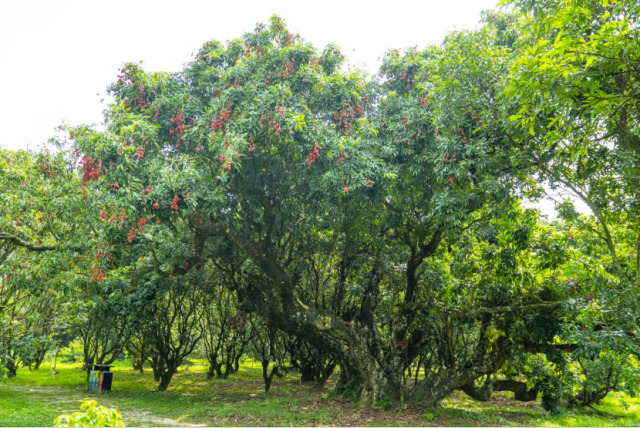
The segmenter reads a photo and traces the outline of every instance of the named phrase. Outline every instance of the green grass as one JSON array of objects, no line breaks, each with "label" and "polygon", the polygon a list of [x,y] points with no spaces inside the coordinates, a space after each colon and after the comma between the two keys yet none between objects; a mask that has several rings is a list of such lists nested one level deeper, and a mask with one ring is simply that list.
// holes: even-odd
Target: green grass
[{"label": "green grass", "polygon": [[100,395],[86,392],[85,373],[78,368],[78,364],[58,364],[59,375],[52,377],[47,365],[38,371],[19,370],[18,378],[0,382],[0,426],[49,426],[58,414],[79,410],[80,399],[95,398],[99,404],[117,408],[123,415],[128,426],[160,426],[184,424],[270,426],[322,425],[411,426],[435,425],[446,426],[640,426],[640,399],[625,397],[608,397],[597,410],[567,409],[557,417],[544,411],[539,402],[523,403],[514,401],[508,393],[498,394],[488,403],[479,403],[458,392],[443,402],[437,409],[428,411],[417,406],[392,405],[389,410],[360,408],[354,403],[345,402],[329,397],[330,389],[320,390],[313,385],[301,384],[296,376],[291,375],[283,379],[275,379],[271,392],[267,395],[263,391],[260,365],[249,360],[242,364],[240,373],[231,378],[208,381],[204,378],[205,367],[201,361],[194,361],[176,375],[168,391],[163,393],[155,391],[156,386],[149,369],[143,375],[132,371],[128,363],[116,363],[113,390],[110,394]]},{"label": "green grass", "polygon": [[5,387],[0,386],[0,426],[50,426],[53,420],[59,413],[54,407],[44,404],[36,397],[30,397],[20,392],[16,392]]}]

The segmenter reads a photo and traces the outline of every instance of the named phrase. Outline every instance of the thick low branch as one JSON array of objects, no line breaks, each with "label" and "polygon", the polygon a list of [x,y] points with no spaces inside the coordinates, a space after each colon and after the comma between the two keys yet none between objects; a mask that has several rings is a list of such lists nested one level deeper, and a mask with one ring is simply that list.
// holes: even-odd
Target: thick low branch
[{"label": "thick low branch", "polygon": [[519,401],[533,401],[537,398],[538,392],[536,388],[528,389],[526,383],[513,380],[487,380],[482,387],[476,386],[474,382],[464,385],[461,389],[472,398],[476,400],[486,402],[491,398],[493,392],[500,391],[510,391],[515,393],[514,398]]},{"label": "thick low branch", "polygon": [[[504,345],[507,338],[501,338],[494,346],[493,350],[487,353],[477,352],[474,358],[465,364],[461,364],[453,368],[425,376],[424,380],[418,382],[415,386],[407,395],[407,400],[426,406],[432,406],[449,395],[454,390],[461,389],[467,385],[472,385],[475,380],[482,376],[494,373],[501,368],[513,351]],[[479,346],[477,351],[486,348],[483,346]]]},{"label": "thick low branch", "polygon": [[533,304],[527,305],[518,305],[506,306],[492,307],[472,309],[460,313],[461,316],[469,314],[479,314],[481,313],[494,314],[510,312],[524,310],[544,308],[553,308],[561,305],[564,302],[546,302],[544,303]]},{"label": "thick low branch", "polygon": [[572,353],[579,348],[579,344],[568,344],[556,344],[540,346],[532,345],[524,347],[524,351],[531,353],[540,353],[544,352],[545,348],[548,349],[554,349],[562,353]]},{"label": "thick low branch", "polygon": [[0,240],[11,242],[15,245],[23,247],[28,249],[32,251],[42,252],[43,251],[48,251],[56,249],[56,246],[52,246],[40,245],[32,244],[14,235],[6,233],[0,232]]}]

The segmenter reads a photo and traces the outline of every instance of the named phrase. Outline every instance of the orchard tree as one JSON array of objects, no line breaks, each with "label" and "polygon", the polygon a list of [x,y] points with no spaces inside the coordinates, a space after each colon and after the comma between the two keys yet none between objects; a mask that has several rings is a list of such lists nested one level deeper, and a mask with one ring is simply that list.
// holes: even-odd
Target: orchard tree
[{"label": "orchard tree", "polygon": [[129,271],[134,285],[146,274],[172,278],[201,265],[207,238],[227,239],[250,259],[248,269],[256,272],[245,293],[261,296],[256,302],[242,302],[265,315],[273,327],[307,336],[320,347],[332,346],[345,360],[353,356],[340,343],[350,336],[355,343],[361,340],[349,324],[331,314],[323,314],[301,303],[294,291],[297,282],[286,272],[287,254],[297,246],[293,235],[313,225],[317,219],[303,212],[326,198],[339,199],[347,196],[354,186],[366,187],[364,165],[344,159],[370,142],[363,137],[376,133],[362,116],[367,99],[364,75],[339,71],[343,56],[331,45],[322,54],[286,30],[281,19],[273,18],[270,27],[259,26],[256,31],[226,45],[208,42],[181,74],[145,74],[138,65],[130,64],[124,68],[120,80],[111,89],[117,100],[108,114],[109,131],[103,134],[81,127],[74,134],[86,157],[104,166],[102,172],[94,177],[90,166],[87,183],[112,195],[104,200],[104,232],[112,242],[131,242],[131,254],[141,254]]},{"label": "orchard tree", "polygon": [[[445,82],[458,88],[465,88],[463,76],[476,70],[485,89],[456,99],[481,106],[477,132],[493,128],[500,129],[504,137],[498,150],[510,154],[511,165],[526,169],[529,175],[522,188],[524,195],[537,198],[544,194],[544,186],[567,191],[586,204],[591,213],[579,214],[570,199],[557,205],[565,242],[565,276],[574,290],[575,297],[570,300],[573,313],[564,336],[569,343],[564,349],[573,353],[555,361],[567,361],[567,367],[587,368],[582,362],[587,354],[593,379],[579,400],[585,405],[619,387],[619,374],[631,372],[614,363],[620,352],[637,354],[638,286],[637,152],[634,148],[634,130],[638,125],[637,63],[638,59],[637,30],[633,24],[637,20],[638,8],[634,2],[570,2],[508,1],[517,8],[511,13],[490,12],[485,14],[485,30],[495,35],[495,43],[479,44],[475,50],[463,51],[459,62],[465,74],[443,74]],[[453,108],[445,111],[457,115],[466,108]]]},{"label": "orchard tree", "polygon": [[162,362],[162,369],[157,390],[164,391],[168,388],[173,376],[183,362],[194,350],[202,335],[199,327],[202,310],[202,296],[200,291],[186,279],[176,280],[177,284],[170,284],[170,280],[160,281],[156,287],[147,287],[146,293],[153,292],[153,300],[149,307],[144,308],[149,314],[149,331],[153,340],[155,350]]},{"label": "orchard tree", "polygon": [[[63,301],[90,282],[90,276],[85,272],[92,261],[93,253],[87,257],[88,250],[96,243],[91,223],[83,218],[86,212],[91,210],[90,204],[85,204],[75,171],[78,160],[77,152],[69,153],[65,144],[53,139],[39,152],[0,150],[0,207],[0,292],[3,302],[0,306],[0,322],[5,329],[0,351],[5,361],[13,361],[10,371],[15,372],[19,364],[38,368],[52,342],[53,330],[64,317]],[[16,349],[18,343],[21,350],[18,356]]]},{"label": "orchard tree", "polygon": [[239,371],[240,359],[253,338],[253,333],[247,322],[246,313],[237,310],[235,296],[227,289],[220,287],[209,291],[203,301],[201,325],[205,355],[209,365],[206,376],[208,380],[214,377],[225,378]]},{"label": "orchard tree", "polygon": [[551,188],[565,190],[585,204],[590,212],[579,214],[571,200],[560,201],[558,211],[571,233],[590,233],[606,250],[593,268],[601,271],[600,266],[609,272],[608,289],[609,304],[618,308],[616,327],[622,330],[633,340],[637,350],[640,278],[640,168],[640,92],[637,85],[640,80],[640,53],[639,30],[636,24],[640,16],[640,6],[634,1],[591,0],[582,2],[513,0],[505,2],[515,7],[520,16],[516,29],[522,36],[515,45],[508,78],[502,91],[504,102],[512,105],[512,113],[504,125],[510,134],[510,146],[527,155],[541,181],[546,181]]},{"label": "orchard tree", "polygon": [[[340,363],[338,391],[368,402],[400,398],[403,373],[422,355],[434,355],[425,379],[419,382],[409,398],[430,406],[459,388],[471,390],[476,379],[497,372],[525,341],[533,348],[553,342],[552,331],[529,338],[514,320],[550,317],[561,308],[559,296],[535,278],[547,278],[557,266],[528,274],[529,288],[521,287],[533,241],[529,237],[536,218],[522,214],[513,196],[528,183],[520,153],[506,144],[508,136],[496,121],[505,115],[496,98],[509,55],[502,36],[492,29],[451,35],[441,47],[388,53],[384,61],[381,80],[370,80],[364,73],[344,71],[341,52],[333,45],[320,52],[287,30],[279,17],[272,17],[271,23],[226,44],[207,42],[183,71],[175,74],[145,72],[139,64],[127,64],[110,90],[116,100],[106,113],[107,131],[99,132],[84,126],[71,131],[83,156],[83,186],[92,205],[99,207],[101,255],[94,267],[96,281],[129,281],[132,294],[154,287],[196,283],[207,289],[222,283],[238,298],[238,308],[265,321],[265,353],[281,334],[294,335]],[[498,221],[515,234],[522,217],[529,228],[515,247],[505,237],[491,242],[491,252],[502,255],[490,264],[491,275],[462,276],[443,289],[441,280],[456,266],[450,255],[461,251],[462,235],[481,241],[481,228]],[[465,284],[477,291],[465,301],[451,301]],[[435,349],[456,331],[455,349]],[[170,373],[180,358],[164,358]],[[457,328],[437,333],[435,322]],[[209,273],[221,279],[208,282]]]}]

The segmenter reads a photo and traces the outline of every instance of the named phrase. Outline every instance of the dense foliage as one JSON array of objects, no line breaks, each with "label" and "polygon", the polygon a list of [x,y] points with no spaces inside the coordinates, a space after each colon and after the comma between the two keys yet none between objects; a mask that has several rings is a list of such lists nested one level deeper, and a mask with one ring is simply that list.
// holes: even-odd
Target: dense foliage
[{"label": "dense foliage", "polygon": [[[530,401],[541,395],[546,410],[557,411],[562,400],[590,406],[617,389],[634,393],[638,386],[638,306],[640,287],[640,178],[638,6],[633,2],[512,0],[507,12],[485,12],[480,30],[450,34],[439,46],[388,51],[376,76],[344,69],[341,50],[331,45],[320,51],[289,31],[280,17],[229,43],[207,42],[180,73],[147,72],[137,63],[127,63],[109,90],[114,100],[105,113],[105,130],[84,126],[64,128],[70,141],[52,140],[54,151],[1,153],[0,164],[3,208],[0,219],[0,361],[12,377],[20,365],[38,368],[43,358],[76,339],[82,343],[84,368],[130,354],[138,371],[148,361],[163,391],[187,356],[200,353],[209,363],[208,378],[234,376],[244,354],[260,360],[267,392],[274,378],[298,370],[303,380],[323,383],[337,370],[335,393],[379,404],[402,398],[429,406],[460,389],[476,400],[488,401],[494,391],[513,391],[517,400]],[[559,218],[550,222],[522,202],[540,197],[549,189],[567,189],[591,209],[580,214],[569,199],[558,204]]]},{"label": "dense foliage", "polygon": [[95,400],[87,400],[82,402],[81,407],[85,412],[77,412],[67,415],[61,415],[56,418],[53,426],[58,427],[124,427],[125,425],[122,421],[122,416],[117,410],[107,408],[98,404]]}]

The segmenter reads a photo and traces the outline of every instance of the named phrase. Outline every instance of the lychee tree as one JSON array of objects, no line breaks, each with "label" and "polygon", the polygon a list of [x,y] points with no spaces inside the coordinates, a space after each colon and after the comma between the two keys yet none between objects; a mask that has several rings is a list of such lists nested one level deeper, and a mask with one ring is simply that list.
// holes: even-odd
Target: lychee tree
[{"label": "lychee tree", "polygon": [[[402,374],[436,339],[424,315],[441,288],[435,275],[451,262],[445,256],[463,235],[500,213],[517,210],[510,197],[520,170],[510,151],[500,151],[504,136],[499,127],[485,127],[486,117],[500,113],[491,109],[491,86],[503,68],[504,51],[481,50],[483,45],[495,43],[493,32],[459,34],[442,47],[385,56],[382,83],[359,72],[343,71],[341,51],[330,45],[321,52],[287,30],[279,17],[272,17],[271,23],[226,44],[207,42],[180,73],[148,73],[138,64],[126,64],[110,90],[115,100],[106,113],[106,132],[78,126],[71,133],[83,155],[83,188],[92,204],[98,207],[103,254],[94,266],[94,281],[129,281],[132,292],[160,281],[193,281],[214,269],[238,300],[240,311],[256,313],[272,329],[293,335],[335,358],[341,366],[338,390],[368,401],[399,398]],[[539,306],[518,305],[518,290],[493,313],[482,305],[495,305],[502,289],[486,287],[486,293],[472,296],[465,303],[475,314],[465,325],[477,340],[464,359],[451,361],[442,371],[430,373],[413,398],[431,405],[455,390],[499,369],[516,348],[517,336],[510,333],[505,317],[513,311],[535,311]],[[463,61],[467,54],[494,55],[478,66]],[[516,274],[501,277],[509,285],[520,280]],[[440,318],[452,316],[447,308]]]},{"label": "lychee tree", "polygon": [[[363,74],[341,72],[342,55],[333,45],[320,52],[286,30],[281,19],[274,17],[268,27],[259,25],[254,32],[226,44],[207,42],[180,74],[145,73],[137,63],[124,66],[119,81],[109,88],[116,99],[106,115],[108,130],[102,133],[83,126],[72,131],[86,160],[83,178],[90,196],[104,205],[101,211],[103,240],[110,243],[103,251],[113,255],[109,261],[120,265],[110,273],[130,278],[134,286],[150,274],[172,279],[206,263],[206,243],[212,239],[227,240],[249,258],[245,269],[256,274],[248,286],[253,294],[261,294],[260,308],[250,307],[267,315],[272,326],[294,333],[309,335],[309,340],[326,347],[329,342],[345,359],[351,356],[338,344],[346,339],[359,341],[351,325],[336,317],[305,306],[296,296],[294,279],[286,272],[287,254],[299,244],[294,239],[318,221],[313,212],[326,209],[327,203],[348,197],[359,188],[366,188],[377,167],[373,152],[375,132],[366,118],[365,108],[372,96]],[[118,254],[123,243],[127,249]]]},{"label": "lychee tree", "polygon": [[0,150],[0,283],[0,328],[3,339],[0,348],[0,364],[8,366],[14,375],[20,364],[38,369],[55,335],[53,327],[65,319],[63,303],[80,290],[85,289],[90,279],[88,271],[92,261],[97,236],[92,229],[92,223],[84,217],[93,208],[83,199],[75,169],[79,158],[60,141],[52,138],[41,151],[21,151]]}]

